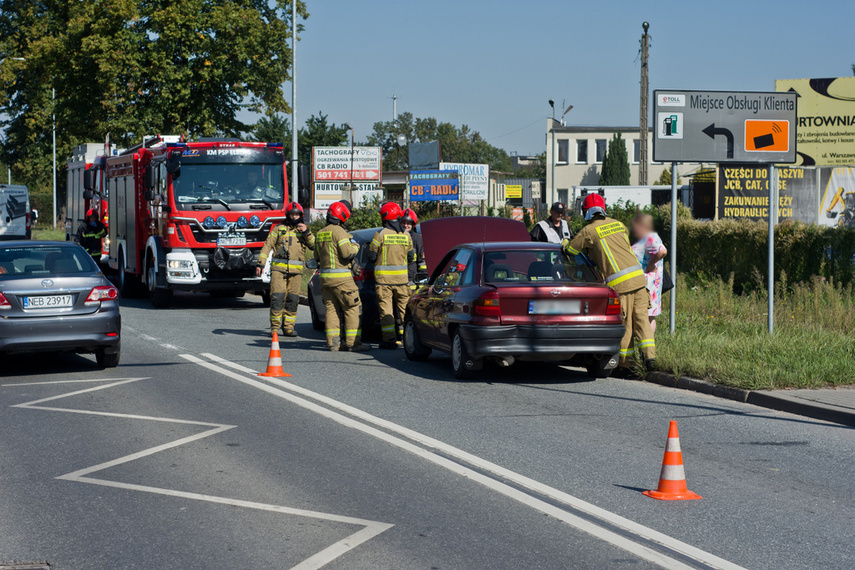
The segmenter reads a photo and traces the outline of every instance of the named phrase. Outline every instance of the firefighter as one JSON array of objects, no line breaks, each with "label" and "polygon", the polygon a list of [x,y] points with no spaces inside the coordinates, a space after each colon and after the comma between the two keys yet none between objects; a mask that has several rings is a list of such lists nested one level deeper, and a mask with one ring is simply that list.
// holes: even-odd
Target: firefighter
[{"label": "firefighter", "polygon": [[260,277],[268,258],[272,253],[270,292],[271,296],[270,313],[270,323],[271,333],[282,329],[284,336],[296,337],[295,327],[305,258],[307,248],[313,250],[315,245],[315,237],[303,221],[304,211],[300,203],[292,202],[286,208],[287,217],[284,223],[278,225],[271,230],[259,255],[255,274]]},{"label": "firefighter", "polygon": [[[343,226],[351,216],[349,202],[343,200],[330,205],[326,218],[327,224],[317,235],[314,254],[319,266],[322,294],[326,312],[325,321],[327,344],[330,351],[365,351],[371,348],[360,342],[361,299],[353,277],[353,262],[360,248]],[[341,347],[341,325],[344,326],[345,345]]]},{"label": "firefighter", "polygon": [[382,337],[380,348],[387,349],[397,349],[396,334],[396,313],[402,321],[411,292],[408,282],[408,266],[416,257],[412,240],[399,221],[403,210],[395,203],[389,202],[381,206],[380,213],[384,228],[376,233],[369,246],[367,256],[369,261],[374,263],[374,271]]},{"label": "firefighter", "polygon": [[604,198],[598,194],[588,194],[582,204],[583,215],[588,223],[572,240],[563,240],[562,248],[566,254],[576,255],[584,251],[597,266],[605,278],[605,282],[619,294],[622,314],[626,329],[620,345],[620,367],[627,368],[628,359],[634,355],[636,345],[646,367],[650,368],[655,358],[655,343],[648,316],[650,301],[644,269],[640,266],[630,247],[627,228],[620,222],[606,216]]},{"label": "firefighter", "polygon": [[89,209],[86,214],[84,221],[78,228],[74,241],[82,246],[93,258],[96,262],[100,262],[102,247],[101,241],[107,234],[107,228],[100,220],[97,213],[93,209]]},{"label": "firefighter", "polygon": [[550,217],[537,223],[530,233],[532,241],[541,242],[561,243],[565,239],[572,239],[573,234],[569,227],[568,223],[564,218],[566,211],[564,204],[561,202],[555,202],[550,209]]},{"label": "firefighter", "polygon": [[413,291],[416,287],[415,282],[417,273],[426,273],[427,269],[424,254],[423,242],[421,234],[415,230],[418,223],[418,218],[415,212],[408,208],[403,210],[402,216],[399,220],[403,228],[409,235],[413,243],[413,247],[415,251],[415,260],[408,264],[408,283]]}]

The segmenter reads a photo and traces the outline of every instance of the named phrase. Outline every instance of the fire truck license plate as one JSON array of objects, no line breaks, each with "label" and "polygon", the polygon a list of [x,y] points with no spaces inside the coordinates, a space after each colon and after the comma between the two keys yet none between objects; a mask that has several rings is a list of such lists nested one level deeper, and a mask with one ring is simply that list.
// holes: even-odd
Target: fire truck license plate
[{"label": "fire truck license plate", "polygon": [[218,237],[217,242],[218,246],[246,246],[246,236],[242,235],[238,236],[228,236]]},{"label": "fire truck license plate", "polygon": [[43,296],[23,297],[23,305],[25,309],[36,308],[48,308],[71,307],[73,304],[71,295],[59,295],[55,296]]}]

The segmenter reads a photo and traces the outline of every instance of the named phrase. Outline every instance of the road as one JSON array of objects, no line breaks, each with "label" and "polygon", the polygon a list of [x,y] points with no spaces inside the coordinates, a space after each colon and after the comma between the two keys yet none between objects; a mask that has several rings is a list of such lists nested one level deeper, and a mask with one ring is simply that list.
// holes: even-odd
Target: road
[{"label": "road", "polygon": [[[855,563],[853,540],[855,433],[852,429],[689,392],[618,379],[592,381],[581,371],[549,365],[518,364],[510,369],[490,369],[476,382],[453,381],[448,360],[438,355],[421,364],[407,362],[401,350],[329,354],[302,306],[296,339],[282,339],[283,353],[291,378],[269,381],[253,374],[264,369],[269,349],[265,311],[256,296],[226,301],[182,293],[171,310],[152,310],[144,300],[123,301],[123,359],[118,369],[99,371],[88,356],[3,358],[0,386],[0,563],[48,561],[57,568],[470,568],[851,568]],[[656,486],[669,420],[678,420],[689,488],[703,496],[701,501],[659,502],[640,493]]]}]

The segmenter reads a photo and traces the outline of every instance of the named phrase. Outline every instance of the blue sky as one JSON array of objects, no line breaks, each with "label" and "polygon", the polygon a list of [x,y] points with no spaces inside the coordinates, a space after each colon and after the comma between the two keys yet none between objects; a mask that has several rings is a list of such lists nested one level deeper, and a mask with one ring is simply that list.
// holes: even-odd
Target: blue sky
[{"label": "blue sky", "polygon": [[659,1],[445,0],[307,0],[310,16],[298,47],[298,123],[321,110],[337,123],[350,122],[355,128],[357,140],[363,140],[376,121],[392,120],[392,94],[398,92],[398,111],[471,126],[496,146],[523,154],[543,152],[548,99],[575,105],[566,118],[569,125],[638,125],[640,65],[637,59],[643,20],[651,24],[650,88],[745,90],[774,90],[774,79],[850,75],[855,58],[855,2],[851,0],[827,1]]}]

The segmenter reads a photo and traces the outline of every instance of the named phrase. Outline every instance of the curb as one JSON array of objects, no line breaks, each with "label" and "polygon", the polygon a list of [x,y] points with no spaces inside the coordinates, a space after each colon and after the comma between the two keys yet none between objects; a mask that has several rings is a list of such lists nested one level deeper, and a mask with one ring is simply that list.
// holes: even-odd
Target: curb
[{"label": "curb", "polygon": [[715,384],[707,381],[683,376],[679,377],[659,371],[649,373],[645,381],[651,383],[674,388],[693,391],[774,410],[781,411],[815,419],[850,426],[855,426],[855,413],[824,404],[781,394],[773,394],[769,392],[739,389]]}]

